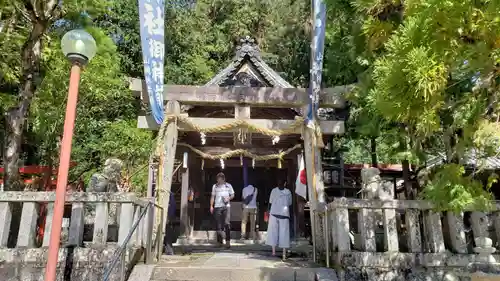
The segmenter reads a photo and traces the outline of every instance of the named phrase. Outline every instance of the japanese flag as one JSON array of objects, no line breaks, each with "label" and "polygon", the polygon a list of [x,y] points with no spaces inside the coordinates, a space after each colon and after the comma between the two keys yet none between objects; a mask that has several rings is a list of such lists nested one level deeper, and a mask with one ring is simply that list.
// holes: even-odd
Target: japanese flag
[{"label": "japanese flag", "polygon": [[307,199],[307,179],[303,156],[302,158],[301,156],[300,167],[296,181],[296,186],[295,193],[305,199]]}]

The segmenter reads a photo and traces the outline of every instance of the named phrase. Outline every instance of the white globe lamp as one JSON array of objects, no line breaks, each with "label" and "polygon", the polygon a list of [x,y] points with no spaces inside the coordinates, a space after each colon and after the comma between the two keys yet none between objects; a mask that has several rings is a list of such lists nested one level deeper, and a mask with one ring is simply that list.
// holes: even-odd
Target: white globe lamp
[{"label": "white globe lamp", "polygon": [[61,41],[61,48],[64,54],[68,59],[74,63],[79,63],[84,65],[94,57],[96,53],[97,49],[96,43],[94,39],[90,34],[85,31],[81,29],[76,29],[68,32],[64,35]]}]

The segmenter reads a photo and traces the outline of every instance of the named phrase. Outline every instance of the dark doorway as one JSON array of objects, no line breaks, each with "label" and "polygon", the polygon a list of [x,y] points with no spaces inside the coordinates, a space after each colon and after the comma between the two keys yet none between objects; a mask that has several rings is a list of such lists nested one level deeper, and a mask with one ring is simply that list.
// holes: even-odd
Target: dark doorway
[{"label": "dark doorway", "polygon": [[[213,185],[216,181],[216,176],[219,172],[223,172],[226,177],[226,181],[232,185],[235,192],[235,197],[234,201],[238,202],[242,201],[243,178],[243,172],[242,167],[225,167],[225,169],[215,168],[207,168],[204,170],[205,178],[204,194],[203,198],[199,201],[201,205],[199,214],[202,216],[195,215],[195,230],[215,230],[213,223],[209,227],[207,223],[213,221],[209,212],[209,207],[210,195]],[[248,177],[249,183],[256,187],[258,190],[257,202],[259,211],[257,222],[260,231],[267,231],[267,224],[264,220],[264,213],[267,209],[269,204],[268,200],[272,189],[276,186],[277,180],[281,178],[286,179],[287,173],[287,169],[279,169],[275,167],[248,167]],[[235,221],[230,228],[234,231],[241,231],[241,225]]]}]

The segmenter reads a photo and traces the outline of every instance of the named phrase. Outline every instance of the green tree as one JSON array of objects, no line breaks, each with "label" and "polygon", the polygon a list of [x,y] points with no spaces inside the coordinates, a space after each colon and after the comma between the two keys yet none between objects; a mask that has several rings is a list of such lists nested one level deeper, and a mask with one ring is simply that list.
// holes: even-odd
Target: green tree
[{"label": "green tree", "polygon": [[137,128],[135,119],[130,121],[120,120],[113,122],[109,122],[104,129],[103,134],[95,150],[104,158],[115,157],[121,159],[125,165],[124,170],[125,188],[134,188],[135,192],[146,192],[149,160],[152,151],[153,143],[153,136],[151,132],[146,130]]},{"label": "green tree", "polygon": [[[151,132],[138,130],[135,123],[136,113],[136,104],[135,99],[127,88],[127,81],[120,69],[120,61],[115,44],[102,30],[95,28],[87,29],[96,40],[98,48],[97,56],[86,66],[81,78],[73,147],[72,160],[78,164],[72,171],[73,179],[77,179],[81,176],[87,178],[101,166],[107,157],[117,157],[124,161],[127,175],[135,172],[135,168],[148,162],[148,158],[151,147]],[[60,50],[60,41],[57,34],[51,34],[53,39],[45,50],[44,62],[47,66],[47,74],[39,88],[32,104],[29,121],[29,129],[30,141],[37,146],[38,158],[37,162],[51,165],[57,161],[59,151],[58,147],[63,126],[68,84],[68,79],[60,79],[68,76],[70,65]],[[139,188],[144,188],[145,180]]]},{"label": "green tree", "polygon": [[[198,85],[206,83],[232,59],[235,44],[244,36],[251,36],[256,38],[268,62],[278,71],[282,72],[291,83],[298,86],[307,86],[308,80],[309,43],[310,39],[309,28],[309,7],[307,3],[293,0],[259,1],[218,0],[214,1],[200,0],[195,5],[167,6],[165,18],[165,41],[166,46],[165,61],[165,83],[177,84]],[[116,36],[118,49],[122,60],[122,71],[133,77],[142,77],[143,70],[140,40],[137,2],[129,0],[113,1],[111,8],[113,14],[99,16],[93,22],[107,31],[109,35]]]},{"label": "green tree", "polygon": [[359,163],[372,163],[375,167],[379,162],[386,163],[399,163],[405,159],[405,155],[399,147],[402,140],[398,136],[398,126],[385,120],[378,110],[371,103],[369,92],[373,86],[372,75],[372,66],[374,61],[380,53],[380,39],[375,40],[372,32],[366,26],[373,21],[368,20],[369,15],[365,15],[356,1],[346,0],[330,0],[326,2],[328,8],[327,17],[324,72],[324,85],[329,86],[356,84],[355,88],[346,96],[349,102],[349,118],[346,126],[348,132],[338,140],[347,150],[344,154],[346,162]]},{"label": "green tree", "polygon": [[[356,59],[366,65],[363,79],[358,80],[361,90],[360,99],[370,111],[376,112],[389,124],[397,125],[396,134],[401,140],[399,145],[414,163],[422,163],[437,152],[445,152],[447,164],[433,171],[422,195],[426,198],[436,201],[440,207],[457,210],[472,204],[469,198],[477,198],[477,202],[491,198],[489,193],[485,192],[473,174],[466,174],[463,168],[470,151],[474,150],[480,158],[496,154],[498,113],[497,100],[499,18],[500,4],[496,1],[445,1],[429,0],[405,1],[355,0],[350,2],[348,12],[355,10],[354,16],[362,21],[362,36],[365,46]],[[359,35],[356,29],[344,37]]]},{"label": "green tree", "polygon": [[22,188],[19,179],[19,168],[21,147],[24,128],[32,100],[44,76],[44,70],[42,64],[42,55],[44,47],[44,37],[49,29],[56,21],[65,17],[76,19],[83,12],[89,15],[105,10],[108,4],[106,0],[70,1],[65,1],[64,6],[58,1],[27,2],[14,0],[4,4],[0,10],[2,15],[9,13],[6,20],[2,19],[2,37],[9,37],[17,39],[7,41],[8,45],[1,47],[11,51],[7,53],[8,56],[12,55],[14,48],[21,45],[20,54],[7,61],[7,65],[2,66],[2,77],[8,77],[12,86],[9,95],[9,103],[14,104],[5,110],[5,123],[4,130],[5,140],[3,144],[3,162],[5,170],[4,179],[6,190],[14,190]]}]

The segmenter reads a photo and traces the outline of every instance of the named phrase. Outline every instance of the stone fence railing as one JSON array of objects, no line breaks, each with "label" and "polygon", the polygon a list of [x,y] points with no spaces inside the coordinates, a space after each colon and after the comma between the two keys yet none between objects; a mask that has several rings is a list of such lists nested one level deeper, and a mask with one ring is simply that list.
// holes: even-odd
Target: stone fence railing
[{"label": "stone fence railing", "polygon": [[[138,220],[142,210],[151,206],[149,199],[138,198],[134,193],[93,193],[80,192],[67,194],[65,210],[62,228],[61,247],[59,255],[58,279],[64,272],[68,273],[68,267],[72,269],[72,280],[82,280],[90,278],[95,281],[102,276],[103,270],[112,257],[114,252],[124,241],[131,230],[134,222]],[[25,274],[36,275],[43,275],[52,224],[53,207],[55,199],[55,192],[0,192],[0,276],[15,276],[21,280],[39,280],[26,278]],[[144,249],[149,248],[144,252],[159,251],[161,243],[157,243],[156,248],[152,246],[152,239],[156,236],[154,224],[154,208],[149,208],[145,217],[142,218],[131,239],[127,244],[128,253],[125,263],[130,266],[142,256]],[[69,255],[72,255],[70,264],[68,263]]]},{"label": "stone fence railing", "polygon": [[335,200],[327,205],[326,210],[317,210],[315,218],[323,220],[324,229],[317,231],[323,231],[325,239],[317,252],[320,259],[325,257],[328,264],[333,263],[344,268],[372,268],[392,270],[396,268],[404,270],[415,268],[465,268],[476,260],[477,253],[486,252],[492,254],[496,250],[492,247],[500,242],[500,207],[491,213],[475,212],[466,212],[458,214],[451,212],[436,212],[430,202],[415,200],[387,200],[335,198]]}]

